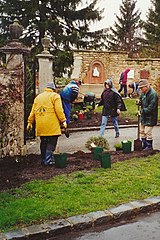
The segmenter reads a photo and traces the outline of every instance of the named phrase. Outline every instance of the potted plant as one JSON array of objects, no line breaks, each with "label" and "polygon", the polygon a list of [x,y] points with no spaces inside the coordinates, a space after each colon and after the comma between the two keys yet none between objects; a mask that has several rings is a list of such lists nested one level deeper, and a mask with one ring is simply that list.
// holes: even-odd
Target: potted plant
[{"label": "potted plant", "polygon": [[116,150],[117,151],[121,151],[122,149],[122,143],[116,143],[114,146]]},{"label": "potted plant", "polygon": [[86,108],[86,117],[87,119],[91,119],[92,117],[92,110],[89,106],[87,107]]},{"label": "potted plant", "polygon": [[130,140],[126,140],[122,141],[122,149],[124,153],[130,153],[132,150],[132,141]]},{"label": "potted plant", "polygon": [[85,118],[84,117],[84,111],[82,110],[80,110],[78,114],[78,118],[81,119]]},{"label": "potted plant", "polygon": [[75,121],[79,120],[78,119],[78,115],[76,113],[72,115],[72,119]]},{"label": "potted plant", "polygon": [[109,145],[108,141],[104,138],[99,136],[97,137],[96,137],[93,136],[89,138],[85,144],[85,147],[90,150],[93,150],[94,147],[102,147],[104,149],[109,150]]}]

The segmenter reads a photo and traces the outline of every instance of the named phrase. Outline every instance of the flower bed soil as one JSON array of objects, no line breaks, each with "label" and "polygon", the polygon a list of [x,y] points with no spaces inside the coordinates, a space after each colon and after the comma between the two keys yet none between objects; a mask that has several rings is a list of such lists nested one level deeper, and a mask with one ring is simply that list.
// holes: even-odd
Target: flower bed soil
[{"label": "flower bed soil", "polygon": [[[68,154],[67,161],[67,167],[62,169],[55,168],[55,166],[45,167],[41,165],[41,159],[40,155],[30,155],[23,157],[6,157],[0,160],[0,191],[3,191],[12,188],[16,187],[20,187],[23,183],[28,182],[32,180],[42,180],[49,179],[57,175],[63,174],[67,174],[71,173],[75,171],[84,170],[90,170],[93,168],[100,168],[100,161],[93,160],[93,153],[86,153],[79,151],[72,154]],[[158,152],[157,150],[152,150],[148,151],[138,151],[132,152],[128,154],[125,154],[121,151],[118,152],[114,151],[109,151],[111,155],[111,162],[114,163],[118,161],[123,161],[135,157],[145,157],[149,155],[152,155]],[[92,118],[87,120],[86,115],[83,119],[75,121],[71,121],[68,127],[71,128],[83,127],[96,126],[100,126],[101,120],[101,113],[93,113]],[[128,124],[135,124],[135,122],[129,119],[125,119],[119,116],[119,125]],[[108,125],[112,125],[112,123],[109,119]]]},{"label": "flower bed soil", "polygon": [[[101,115],[102,117],[101,113],[99,113],[93,112],[92,115],[91,119],[87,119],[87,117],[85,114],[83,119],[79,119],[75,120],[75,121],[71,119],[71,121],[68,126],[70,128],[75,128],[92,127],[99,127],[101,123]],[[118,120],[119,125],[126,125],[137,124],[137,121],[132,119],[125,118],[121,116],[120,117],[119,115]],[[106,125],[110,126],[113,125],[110,118],[108,120],[108,124]]]},{"label": "flower bed soil", "polygon": [[[93,153],[86,153],[79,151],[72,154],[68,154],[67,161],[67,167],[62,169],[57,168],[56,169],[54,165],[46,167],[41,165],[41,157],[38,155],[30,155],[23,157],[19,158],[13,157],[15,158],[7,157],[0,160],[0,191],[3,191],[12,188],[16,187],[20,187],[23,183],[28,182],[32,180],[44,180],[49,179],[57,175],[64,174],[68,174],[77,171],[82,170],[86,170],[88,171],[94,168],[100,168],[100,161],[93,160]],[[111,163],[113,164],[118,161],[123,161],[135,157],[145,157],[149,155],[152,155],[158,152],[158,150],[151,150],[147,151],[137,151],[125,154],[121,151],[115,152],[117,151],[109,151],[111,156]]]}]

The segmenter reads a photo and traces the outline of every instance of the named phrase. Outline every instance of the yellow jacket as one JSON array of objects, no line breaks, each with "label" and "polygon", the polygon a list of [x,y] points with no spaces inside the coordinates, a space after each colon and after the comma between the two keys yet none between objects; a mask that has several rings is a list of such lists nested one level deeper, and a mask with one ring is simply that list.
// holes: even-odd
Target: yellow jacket
[{"label": "yellow jacket", "polygon": [[62,104],[61,100],[60,95],[52,91],[52,89],[46,88],[45,88],[43,93],[39,94],[34,100],[33,104],[32,109],[28,118],[28,122],[33,124],[34,120],[36,124],[36,136],[48,136],[61,135],[61,133],[60,124],[66,120],[63,110]]}]

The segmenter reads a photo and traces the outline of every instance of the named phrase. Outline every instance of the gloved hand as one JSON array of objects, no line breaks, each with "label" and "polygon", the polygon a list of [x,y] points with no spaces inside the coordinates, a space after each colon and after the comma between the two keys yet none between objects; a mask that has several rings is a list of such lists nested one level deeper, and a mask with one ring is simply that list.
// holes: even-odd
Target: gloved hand
[{"label": "gloved hand", "polygon": [[120,109],[117,109],[117,114],[120,115],[120,111],[121,113]]},{"label": "gloved hand", "polygon": [[33,128],[31,123],[28,123],[27,128],[28,131],[31,131],[32,129]]},{"label": "gloved hand", "polygon": [[137,99],[135,103],[137,104],[135,105],[141,106],[141,100]]},{"label": "gloved hand", "polygon": [[62,128],[66,128],[65,129],[67,128],[67,124],[65,120],[62,124]]},{"label": "gloved hand", "polygon": [[139,116],[141,115],[141,112],[139,111],[138,110],[136,115]]},{"label": "gloved hand", "polygon": [[99,105],[97,104],[96,104],[95,107],[96,110]]}]

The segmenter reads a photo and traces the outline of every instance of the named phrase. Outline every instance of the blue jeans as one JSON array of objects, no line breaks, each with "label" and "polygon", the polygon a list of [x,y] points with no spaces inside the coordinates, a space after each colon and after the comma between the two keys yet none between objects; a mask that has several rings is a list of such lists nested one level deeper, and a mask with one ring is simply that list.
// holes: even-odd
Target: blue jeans
[{"label": "blue jeans", "polygon": [[48,165],[53,159],[53,152],[56,148],[57,143],[58,139],[59,136],[55,135],[57,136],[40,136],[40,140],[41,140],[40,144],[40,148],[41,152],[42,162],[46,165]]},{"label": "blue jeans", "polygon": [[[108,116],[102,116],[102,119],[100,129],[100,136],[103,137],[104,135],[105,129],[107,124],[108,118]],[[115,132],[118,133],[119,133],[119,129],[118,124],[117,117],[111,117],[112,122],[114,126]]]},{"label": "blue jeans", "polygon": [[66,100],[62,99],[62,104],[64,112],[66,119],[67,125],[70,121],[70,117],[71,109],[71,103],[68,101],[64,101]]}]

